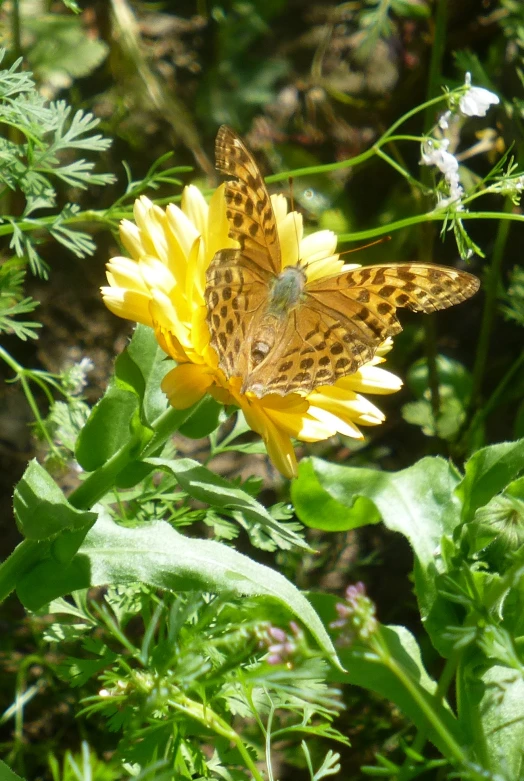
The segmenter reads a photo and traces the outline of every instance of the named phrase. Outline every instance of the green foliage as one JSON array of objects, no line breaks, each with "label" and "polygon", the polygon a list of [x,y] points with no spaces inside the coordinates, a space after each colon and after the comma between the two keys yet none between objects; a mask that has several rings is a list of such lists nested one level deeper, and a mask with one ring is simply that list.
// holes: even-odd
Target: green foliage
[{"label": "green foliage", "polygon": [[[343,765],[333,741],[343,750],[349,742],[333,724],[357,687],[365,693],[360,711],[374,725],[373,697],[386,699],[400,715],[394,729],[388,720],[387,753],[370,740],[364,751],[377,759],[361,773],[404,781],[417,776],[512,781],[522,776],[524,678],[523,639],[524,440],[473,448],[488,410],[493,411],[523,364],[514,362],[482,410],[478,409],[491,324],[499,296],[509,323],[524,324],[522,272],[517,266],[504,295],[500,265],[507,243],[507,226],[524,218],[513,209],[524,190],[521,160],[507,152],[483,175],[466,168],[472,147],[454,154],[470,130],[460,104],[468,85],[436,95],[434,62],[426,104],[412,108],[361,152],[348,156],[360,144],[332,109],[327,94],[353,108],[360,101],[324,74],[332,28],[347,25],[348,63],[371,63],[381,40],[391,49],[405,47],[417,23],[433,20],[433,6],[424,0],[369,0],[338,9],[313,30],[316,49],[309,76],[292,81],[299,105],[281,137],[313,131],[315,110],[342,138],[338,163],[318,166],[316,153],[293,157],[303,184],[298,197],[325,227],[334,220],[353,242],[440,222],[442,238],[452,234],[461,258],[483,257],[484,241],[470,236],[468,220],[501,219],[486,288],[486,304],[476,363],[472,373],[458,360],[438,355],[428,339],[429,358],[413,362],[406,375],[412,400],[403,405],[404,419],[469,457],[459,468],[443,457],[410,458],[405,469],[378,471],[379,442],[358,454],[363,467],[349,467],[320,458],[302,459],[289,504],[284,488],[263,494],[261,478],[226,478],[213,470],[219,456],[264,452],[242,416],[208,398],[183,412],[170,408],[160,386],[173,364],[158,347],[152,330],[140,325],[118,359],[106,392],[90,411],[81,393],[89,366],[83,361],[61,374],[26,369],[1,347],[0,355],[22,386],[47,452],[45,467],[32,459],[14,491],[14,510],[23,541],[0,569],[0,595],[14,590],[33,615],[37,649],[27,664],[49,671],[49,678],[66,686],[71,712],[87,737],[78,754],[56,749],[47,759],[52,781],[135,778],[273,780],[276,753],[298,776],[316,781],[339,774]],[[38,305],[23,293],[26,267],[43,277],[50,271],[39,252],[50,237],[81,259],[95,250],[90,224],[113,230],[140,194],[162,187],[160,204],[171,198],[187,165],[167,168],[168,152],[136,180],[125,162],[126,190],[108,209],[83,211],[76,201],[88,190],[114,181],[78,154],[107,152],[109,142],[95,131],[99,120],[62,100],[46,101],[18,61],[0,73],[2,232],[15,254],[0,267],[0,331],[26,340],[35,338],[40,323],[21,319]],[[226,121],[239,127],[268,104],[293,70],[285,47],[269,52],[273,21],[288,10],[283,0],[266,3],[228,3],[211,6],[217,57],[192,92],[204,125]],[[326,591],[326,581],[294,514],[310,529],[325,558],[330,533],[385,528],[404,537],[413,555],[417,636],[404,626],[381,623],[361,583],[347,588],[344,599]],[[54,88],[94,72],[109,46],[85,34],[81,18],[51,13],[24,22],[35,43],[28,56],[36,75]],[[342,180],[322,186],[327,171],[356,170],[374,158],[396,178],[392,208],[357,234],[358,209],[344,202]],[[24,707],[42,688],[28,684],[23,665],[3,721],[16,720],[10,764],[25,775]],[[503,32],[522,80],[522,10],[518,2],[501,0]],[[497,73],[493,50],[485,58],[463,49],[455,62],[486,86]],[[209,439],[209,459],[203,464],[179,451],[172,435]],[[432,152],[433,177],[418,173],[419,146]],[[76,488],[70,491],[53,475],[73,463]],[[523,111],[520,100],[504,100],[500,116]],[[315,585],[306,596],[278,567],[291,575],[296,567],[300,586]],[[16,773],[0,762],[0,776],[15,781]],[[425,237],[418,242],[430,259],[433,247]],[[44,418],[36,388],[50,405]],[[163,47],[152,34],[151,56]],[[502,213],[480,211],[498,205],[505,198]],[[514,428],[522,434],[522,406]],[[360,108],[382,109],[365,99]],[[434,51],[440,48],[437,18]],[[198,142],[190,150],[202,161]],[[366,573],[365,561],[351,562]]]},{"label": "green foliage", "polygon": [[43,276],[47,275],[47,266],[36,250],[36,243],[29,235],[38,227],[43,228],[80,258],[93,253],[94,245],[88,234],[70,228],[67,223],[80,209],[68,203],[54,216],[39,217],[44,210],[56,209],[59,183],[82,189],[95,185],[104,185],[114,181],[114,175],[94,173],[95,163],[81,159],[65,162],[64,154],[73,150],[100,152],[107,149],[110,143],[100,135],[91,133],[100,122],[90,114],[79,110],[75,112],[64,101],[50,102],[37,93],[31,74],[20,71],[21,60],[17,60],[11,67],[0,71],[0,125],[15,131],[3,139],[0,147],[3,163],[0,175],[1,192],[20,190],[26,202],[20,219],[3,214],[3,223],[10,226],[12,234],[10,247],[16,252],[17,256],[28,260],[32,271]]},{"label": "green foliage", "polygon": [[[459,696],[455,716],[440,691],[421,668],[420,653],[413,638],[404,636],[404,628],[372,627],[368,636],[354,640],[341,658],[351,681],[379,692],[395,702],[437,747],[452,765],[461,767],[461,777],[480,778],[486,771],[490,778],[511,779],[520,777],[522,760],[524,668],[519,639],[522,628],[520,612],[524,572],[521,541],[523,532],[523,496],[524,441],[491,446],[478,451],[466,464],[462,480],[455,469],[438,458],[428,458],[401,472],[387,474],[370,470],[341,467],[315,459],[302,463],[300,475],[293,488],[300,517],[301,497],[307,495],[313,480],[313,492],[325,491],[327,517],[333,500],[348,508],[348,528],[352,521],[351,510],[357,498],[363,496],[371,500],[389,528],[404,534],[412,547],[415,560],[415,588],[421,614],[434,647],[451,661]],[[348,620],[332,622],[332,626],[348,631],[357,612],[337,611]],[[323,597],[321,615],[327,620],[335,614],[334,601]],[[319,516],[319,526],[325,528],[328,520]]]}]

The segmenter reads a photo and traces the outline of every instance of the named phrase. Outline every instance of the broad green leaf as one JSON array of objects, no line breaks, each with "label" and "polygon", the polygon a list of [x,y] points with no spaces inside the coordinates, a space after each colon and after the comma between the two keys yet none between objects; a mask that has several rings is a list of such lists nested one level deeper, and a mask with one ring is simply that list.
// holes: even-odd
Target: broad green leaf
[{"label": "broad green leaf", "polygon": [[186,422],[181,426],[179,430],[181,434],[193,439],[199,439],[207,436],[212,432],[216,430],[219,424],[219,416],[223,406],[210,396],[206,396],[195,410],[193,414],[189,416]]},{"label": "broad green leaf", "polygon": [[364,496],[357,496],[351,508],[348,503],[341,502],[329,495],[319,480],[312,461],[302,461],[300,467],[299,478],[292,483],[291,490],[292,499],[296,514],[304,524],[311,528],[321,529],[325,531],[344,531],[379,522],[381,517],[374,504]]},{"label": "broad green leaf", "polygon": [[132,435],[139,439],[148,437],[148,428],[168,407],[167,400],[160,387],[161,381],[174,362],[165,361],[166,356],[157,343],[152,329],[139,324],[135,330],[131,342],[116,360],[114,376],[104,396],[95,406],[78,439],[76,457],[83,469],[90,472],[105,464],[119,449],[129,442]]},{"label": "broad green leaf", "polygon": [[128,442],[131,436],[130,424],[133,417],[138,410],[139,400],[135,393],[119,388],[115,384],[111,384],[102,399],[96,404],[78,438],[75,455],[78,462],[85,471],[92,472],[104,464],[124,445]]},{"label": "broad green leaf", "polygon": [[25,781],[20,776],[15,773],[0,759],[0,781]]},{"label": "broad green leaf", "polygon": [[79,510],[70,505],[63,493],[48,473],[34,458],[29,464],[23,476],[16,486],[14,494],[14,510],[18,528],[27,539],[36,540],[47,540],[65,530],[82,530],[96,521],[96,513]]},{"label": "broad green leaf", "polygon": [[[142,401],[142,414],[144,422],[150,425],[168,408],[167,399],[160,386],[162,380],[174,365],[173,361],[167,357],[156,341],[153,329],[144,325],[138,324],[133,334],[132,340],[124,352],[135,367],[136,376],[140,378],[140,386],[138,383],[134,386]],[[120,376],[117,360],[116,374]]]},{"label": "broad green leaf", "polygon": [[[306,487],[312,484],[311,468],[327,500],[334,500],[349,509],[353,509],[357,497],[365,497],[371,501],[389,529],[399,532],[407,538],[415,552],[415,576],[417,593],[423,617],[427,616],[437,596],[435,578],[441,566],[437,554],[442,535],[450,535],[460,519],[460,504],[453,492],[459,481],[459,475],[453,466],[443,459],[427,457],[407,469],[394,473],[340,466],[315,458],[303,460],[299,468],[299,476],[292,488],[292,498],[302,491],[301,482],[306,480]],[[319,503],[318,488],[314,502]],[[297,505],[297,516],[302,517]]]},{"label": "broad green leaf", "polygon": [[459,718],[467,734],[468,741],[476,752],[478,762],[502,781],[511,781],[523,778],[524,768],[524,755],[522,749],[524,745],[524,681],[521,673],[514,669],[498,664],[493,664],[486,669],[481,669],[488,661],[480,657],[476,665],[466,663],[461,666],[457,679],[458,683]]},{"label": "broad green leaf", "polygon": [[462,503],[462,520],[467,522],[472,519],[477,509],[488,503],[490,499],[503,490],[524,468],[524,439],[513,442],[501,443],[483,448],[475,453],[468,461],[465,466],[465,476],[456,489],[456,493]]},{"label": "broad green leaf", "polygon": [[297,588],[279,573],[250,559],[221,543],[185,537],[163,521],[155,522],[136,528],[120,527],[102,512],[95,525],[91,528],[77,554],[68,566],[57,567],[55,561],[50,559],[41,563],[18,583],[18,594],[25,606],[33,610],[50,601],[78,589],[113,584],[145,582],[156,587],[171,590],[200,590],[234,594],[239,597],[252,596],[274,599],[300,619],[327,655],[337,665],[337,657],[330,639],[316,612]]},{"label": "broad green leaf", "polygon": [[173,459],[151,458],[144,461],[159,469],[166,469],[174,475],[181,488],[192,497],[219,510],[226,511],[232,514],[239,513],[252,525],[264,530],[273,539],[278,540],[281,547],[286,548],[294,546],[309,549],[304,540],[285,524],[277,521],[272,517],[266,508],[247,493],[192,459]]}]

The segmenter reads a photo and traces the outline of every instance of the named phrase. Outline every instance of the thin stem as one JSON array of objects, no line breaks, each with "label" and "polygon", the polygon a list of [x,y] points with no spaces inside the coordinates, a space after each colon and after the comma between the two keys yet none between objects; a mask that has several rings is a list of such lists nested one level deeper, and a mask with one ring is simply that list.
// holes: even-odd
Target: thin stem
[{"label": "thin stem", "polygon": [[[490,345],[492,328],[496,313],[497,301],[502,263],[509,234],[510,223],[507,218],[501,220],[498,229],[493,252],[491,265],[489,269],[488,283],[485,287],[485,299],[476,357],[473,371],[472,390],[470,402],[470,409],[474,409],[478,406]],[[513,206],[511,199],[507,197],[504,214],[508,215],[512,210]]]},{"label": "thin stem", "polygon": [[[445,50],[447,10],[447,0],[438,0],[436,9],[435,26],[428,79],[427,94],[428,99],[433,98],[439,89],[443,58]],[[432,315],[424,319],[425,340],[431,408],[433,413],[435,433],[438,433],[437,424],[440,411],[440,400],[439,379],[437,365],[437,332],[435,319]],[[428,262],[432,261],[435,239],[435,228],[431,222],[425,222],[421,227],[419,235],[419,261]],[[428,133],[434,123],[433,106],[427,105],[424,111],[424,132]],[[431,170],[426,166],[422,166],[421,181],[424,188],[429,191],[431,184]],[[422,212],[427,212],[429,207],[428,196],[423,194],[421,200]]]},{"label": "thin stem", "polygon": [[485,420],[497,406],[501,397],[512,379],[524,365],[524,349],[520,355],[513,363],[493,392],[487,401],[475,413],[469,424],[464,427],[465,433],[461,438],[458,447],[459,452],[462,453],[469,450],[468,444],[469,440],[483,420]]},{"label": "thin stem", "polygon": [[246,766],[252,774],[255,781],[264,781],[263,777],[259,771],[249,752],[237,733],[219,716],[207,705],[205,707],[198,703],[183,695],[176,699],[170,699],[169,704],[176,709],[188,715],[202,724],[208,729],[232,742],[242,757]]},{"label": "thin stem", "polygon": [[[443,209],[442,210],[416,215],[381,226],[375,228],[352,233],[342,234],[338,235],[338,242],[342,243],[365,240],[394,232],[398,230],[426,222],[443,221],[447,212]],[[460,218],[462,221],[469,220],[483,220],[487,219],[498,220],[502,220],[510,222],[524,222],[524,215],[520,214],[503,212],[460,212]]]},{"label": "thin stem", "polygon": [[12,49],[12,55],[14,60],[18,59],[22,54],[21,35],[20,4],[20,0],[14,0],[12,7],[11,17]]},{"label": "thin stem", "polygon": [[448,756],[455,762],[461,765],[466,763],[467,757],[461,747],[456,741],[418,687],[401,665],[396,662],[387,649],[379,632],[373,636],[371,643],[372,649],[379,657],[383,664],[387,666],[416,703],[432,728],[439,736],[442,742],[448,748]]}]

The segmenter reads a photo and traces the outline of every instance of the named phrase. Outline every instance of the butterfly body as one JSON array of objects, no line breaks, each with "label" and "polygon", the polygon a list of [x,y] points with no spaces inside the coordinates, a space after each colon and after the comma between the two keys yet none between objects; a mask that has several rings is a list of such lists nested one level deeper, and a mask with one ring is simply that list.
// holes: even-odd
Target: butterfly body
[{"label": "butterfly body", "polygon": [[394,311],[399,307],[428,312],[448,307],[467,299],[478,289],[479,281],[471,274],[435,264],[405,263],[367,266],[308,281],[307,267],[301,264],[283,266],[275,217],[267,189],[253,158],[235,133],[224,125],[217,135],[217,169],[236,178],[226,184],[226,211],[230,228],[229,235],[240,243],[240,249],[224,249],[216,253],[208,269],[205,296],[211,344],[219,357],[219,366],[227,377],[241,377],[243,393],[250,392],[259,397],[269,394],[308,393],[318,386],[334,384],[338,379],[353,373],[372,358],[382,341],[402,330]]}]

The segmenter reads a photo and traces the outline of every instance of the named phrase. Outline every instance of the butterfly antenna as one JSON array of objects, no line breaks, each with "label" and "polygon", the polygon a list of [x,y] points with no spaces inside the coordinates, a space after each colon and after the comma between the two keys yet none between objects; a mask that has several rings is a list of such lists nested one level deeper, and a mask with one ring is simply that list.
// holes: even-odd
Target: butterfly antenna
[{"label": "butterfly antenna", "polygon": [[288,179],[290,198],[290,207],[293,214],[293,223],[295,231],[295,235],[297,244],[297,264],[300,265],[300,257],[299,255],[300,245],[296,220],[295,209],[295,205],[293,189],[293,180],[291,176]]},{"label": "butterfly antenna", "polygon": [[356,252],[378,245],[385,243],[391,240],[391,236],[384,236],[374,241],[364,245],[347,250],[338,253],[339,256],[350,254]]}]

